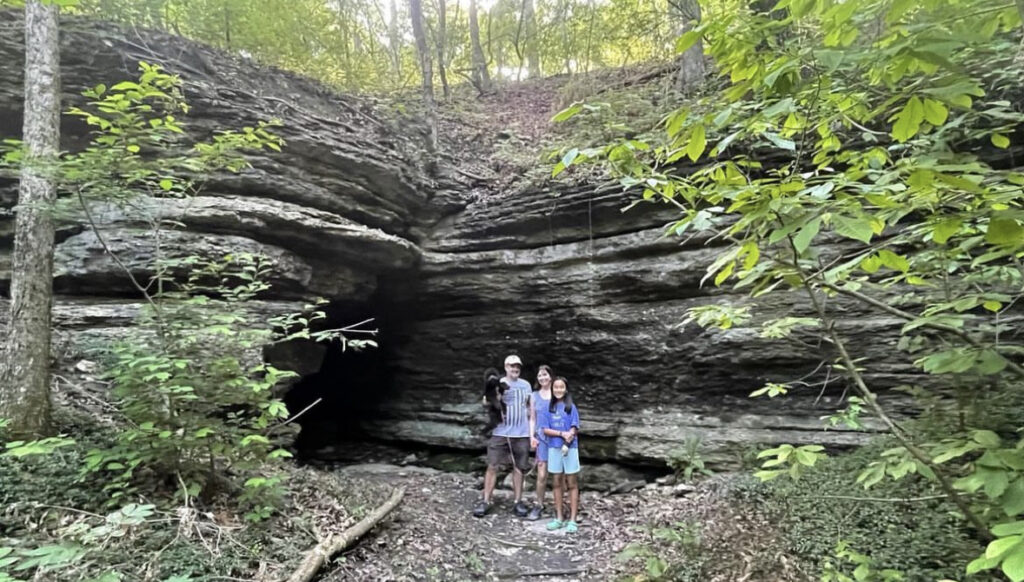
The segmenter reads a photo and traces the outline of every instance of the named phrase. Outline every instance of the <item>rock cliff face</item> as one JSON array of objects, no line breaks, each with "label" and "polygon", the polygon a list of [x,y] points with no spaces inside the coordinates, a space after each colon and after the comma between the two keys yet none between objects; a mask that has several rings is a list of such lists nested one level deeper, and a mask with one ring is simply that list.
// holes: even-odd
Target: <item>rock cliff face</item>
[{"label": "rock cliff face", "polygon": [[[192,112],[188,121],[195,135],[277,117],[287,144],[283,152],[254,157],[251,172],[214,177],[200,196],[188,202],[149,200],[151,214],[177,217],[186,227],[163,238],[164,252],[215,256],[228,250],[263,252],[278,262],[272,290],[254,309],[254,318],[295,308],[296,301],[323,295],[332,301],[332,316],[339,324],[374,316],[381,330],[381,350],[359,354],[298,344],[275,350],[271,356],[296,365],[307,375],[289,395],[293,409],[321,397],[324,401],[304,418],[305,446],[311,451],[358,430],[385,439],[476,450],[480,445],[480,374],[511,352],[524,357],[528,380],[544,362],[568,379],[584,417],[583,455],[588,458],[657,466],[688,437],[700,438],[706,459],[723,465],[736,462],[746,446],[774,442],[830,442],[841,446],[861,441],[863,434],[835,431],[822,433],[819,417],[833,411],[845,387],[837,380],[809,387],[780,402],[759,402],[745,396],[768,380],[804,379],[809,385],[827,378],[820,361],[829,357],[811,337],[788,343],[764,340],[747,328],[713,333],[680,324],[688,307],[714,302],[746,303],[748,299],[700,284],[715,249],[701,238],[681,242],[661,235],[673,212],[649,203],[621,213],[631,198],[617,188],[582,185],[533,190],[512,196],[473,197],[468,187],[426,171],[416,139],[402,136],[361,102],[330,93],[315,83],[158,33],[125,34],[105,25],[65,22],[62,50],[65,98],[70,102],[85,87],[132,77],[139,59],[159,63],[183,76]],[[129,283],[89,229],[71,224],[63,230],[57,253],[57,326],[68,335],[101,339],[126,327],[139,306]],[[847,329],[860,356],[894,363],[872,380],[883,386],[905,383],[913,372],[892,359],[894,321],[849,306]],[[144,227],[112,207],[95,207],[113,251],[142,278],[154,244]],[[0,135],[19,133],[21,36],[4,35],[0,46]],[[781,295],[758,303],[761,319],[808,311],[801,296]],[[0,285],[6,287],[12,220],[0,220]],[[67,123],[66,148],[81,142],[83,128]],[[13,183],[0,183],[3,205],[13,207]],[[17,27],[17,16],[0,12],[0,27]]]}]

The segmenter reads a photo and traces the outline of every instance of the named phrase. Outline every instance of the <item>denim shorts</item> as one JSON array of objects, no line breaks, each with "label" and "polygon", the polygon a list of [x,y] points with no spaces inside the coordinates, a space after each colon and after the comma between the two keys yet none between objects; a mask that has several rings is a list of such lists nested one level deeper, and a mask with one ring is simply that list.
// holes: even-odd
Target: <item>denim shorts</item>
[{"label": "denim shorts", "polygon": [[569,448],[568,454],[563,457],[561,448],[549,447],[548,454],[548,472],[551,474],[574,474],[579,473],[581,469],[578,448],[574,447]]},{"label": "denim shorts", "polygon": [[538,435],[538,445],[536,449],[536,461],[539,463],[546,463],[548,460],[548,446],[546,440],[541,438]]}]

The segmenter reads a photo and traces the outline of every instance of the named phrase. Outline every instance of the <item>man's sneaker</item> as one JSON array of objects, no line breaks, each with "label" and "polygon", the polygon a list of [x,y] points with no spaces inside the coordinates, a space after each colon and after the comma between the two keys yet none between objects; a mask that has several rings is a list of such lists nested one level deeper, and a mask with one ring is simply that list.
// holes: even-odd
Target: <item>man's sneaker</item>
[{"label": "man's sneaker", "polygon": [[514,514],[518,517],[522,518],[528,515],[529,511],[525,503],[521,501],[517,501],[513,509]]},{"label": "man's sneaker", "polygon": [[490,508],[490,504],[484,500],[480,500],[477,504],[473,509],[472,514],[474,517],[481,518],[486,515]]},{"label": "man's sneaker", "polygon": [[534,521],[539,520],[542,514],[543,510],[543,506],[538,505],[534,505],[530,510],[526,518],[527,520]]}]

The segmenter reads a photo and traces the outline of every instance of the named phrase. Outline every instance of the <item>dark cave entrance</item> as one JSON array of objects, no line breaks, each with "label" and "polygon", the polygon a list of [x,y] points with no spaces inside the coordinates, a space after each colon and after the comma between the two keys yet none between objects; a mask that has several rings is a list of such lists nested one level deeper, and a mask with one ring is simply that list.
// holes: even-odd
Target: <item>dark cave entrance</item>
[{"label": "dark cave entrance", "polygon": [[[374,339],[379,346],[354,349],[335,339],[329,343],[299,342],[286,348],[285,360],[306,360],[305,366],[292,366],[303,375],[287,391],[283,399],[292,415],[301,414],[295,422],[301,429],[294,444],[300,457],[316,457],[323,448],[366,439],[360,427],[367,414],[374,414],[390,393],[391,379],[388,370],[388,358],[394,322],[388,317],[389,307],[376,297],[365,303],[332,303],[325,309],[326,319],[318,323],[317,328],[328,329],[341,328],[372,319],[360,329],[377,329],[377,335],[345,334],[349,339]],[[323,354],[316,365],[317,354]],[[272,353],[268,358],[275,361]]]}]

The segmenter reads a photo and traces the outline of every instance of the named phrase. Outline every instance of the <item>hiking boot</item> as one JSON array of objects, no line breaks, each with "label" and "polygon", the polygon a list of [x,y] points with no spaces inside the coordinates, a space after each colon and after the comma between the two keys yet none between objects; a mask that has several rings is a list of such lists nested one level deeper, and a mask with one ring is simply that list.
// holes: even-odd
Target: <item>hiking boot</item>
[{"label": "hiking boot", "polygon": [[490,508],[490,503],[484,500],[480,500],[474,507],[472,513],[473,517],[481,518],[486,515]]},{"label": "hiking boot", "polygon": [[513,509],[514,514],[518,517],[522,518],[528,516],[529,510],[526,505],[526,504],[521,501],[517,501]]},{"label": "hiking boot", "polygon": [[530,510],[528,515],[527,515],[526,519],[530,521],[535,521],[539,520],[542,514],[543,510],[543,506],[538,505],[534,505]]}]

